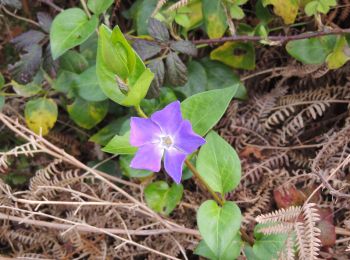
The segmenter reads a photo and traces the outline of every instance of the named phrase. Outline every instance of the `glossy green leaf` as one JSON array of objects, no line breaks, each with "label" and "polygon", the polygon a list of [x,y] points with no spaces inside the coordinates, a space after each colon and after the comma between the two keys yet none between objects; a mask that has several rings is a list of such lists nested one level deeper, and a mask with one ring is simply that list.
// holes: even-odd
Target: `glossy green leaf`
[{"label": "glossy green leaf", "polygon": [[242,243],[243,245],[240,235],[237,233],[235,237],[225,251],[220,257],[217,257],[211,250],[205,242],[204,240],[201,240],[195,250],[195,254],[205,257],[212,260],[215,259],[225,260],[229,260],[236,259],[240,254]]},{"label": "glossy green leaf", "polygon": [[121,136],[120,135],[116,135],[113,139],[108,142],[106,146],[102,149],[105,153],[106,152],[114,154],[135,154],[137,150],[137,147],[131,146],[130,141],[130,133],[128,130],[128,132]]},{"label": "glossy green leaf", "polygon": [[59,61],[61,70],[69,71],[75,73],[81,73],[88,68],[89,63],[83,55],[74,50],[70,50],[60,57]]},{"label": "glossy green leaf", "polygon": [[176,12],[175,17],[175,22],[183,27],[185,33],[190,30],[191,30],[200,26],[203,20],[202,4],[202,0],[191,0],[187,5],[180,8],[173,12]]},{"label": "glossy green leaf", "polygon": [[[208,80],[207,79],[207,73],[205,69],[202,64],[196,61],[193,60],[188,63],[188,80],[186,84],[180,88],[179,87],[179,91],[183,92],[186,96],[190,96],[208,90],[207,87]],[[220,87],[220,85],[217,86]]]},{"label": "glossy green leaf", "polygon": [[0,112],[5,104],[5,97],[0,95]]},{"label": "glossy green leaf", "polygon": [[14,90],[18,95],[25,97],[29,97],[33,96],[37,94],[42,90],[41,86],[33,82],[29,83],[25,85],[20,84],[17,82],[13,80],[12,79],[11,83]]},{"label": "glossy green leaf", "polygon": [[49,131],[54,125],[57,120],[58,114],[57,104],[51,99],[43,98],[36,98],[38,99],[33,99],[27,102],[25,106],[24,115],[25,113],[25,119],[28,126],[32,131],[38,134],[46,135]]},{"label": "glossy green leaf", "polygon": [[181,104],[181,108],[182,114],[184,118],[190,120],[194,131],[198,134],[203,136],[218,122],[223,115],[227,108],[231,100],[234,96],[238,88],[232,87],[228,88],[208,91],[197,94],[190,97],[184,100]]},{"label": "glossy green leaf", "polygon": [[144,35],[148,33],[148,21],[156,6],[158,2],[158,0],[148,0],[146,1],[141,1],[139,5],[138,6],[134,19],[136,22],[136,26],[137,34],[140,35]]},{"label": "glossy green leaf", "polygon": [[76,98],[72,104],[67,106],[67,110],[71,119],[79,126],[86,129],[90,129],[102,121],[107,114],[108,110],[108,102],[104,101],[100,102],[89,102],[84,100],[80,98]]},{"label": "glossy green leaf", "polygon": [[68,71],[61,70],[57,78],[53,81],[53,85],[52,85],[55,90],[68,94],[68,97],[72,97],[73,96],[73,92],[75,88],[76,85],[76,81],[75,81],[78,77],[79,75],[75,73]]},{"label": "glossy green leaf", "polygon": [[213,60],[217,60],[222,62],[225,64],[234,68],[247,69],[255,69],[255,51],[253,43],[231,42],[226,42],[226,43],[217,48],[210,53],[210,58]]},{"label": "glossy green leaf", "polygon": [[76,86],[79,96],[84,99],[88,101],[92,101],[94,102],[106,100],[107,98],[100,88],[99,85],[96,74],[96,67],[94,66],[85,71],[76,78]]},{"label": "glossy green leaf", "polygon": [[223,8],[220,0],[203,0],[202,3],[202,9],[204,20],[205,28],[209,38],[218,38],[223,36],[228,26],[227,24],[225,12]]},{"label": "glossy green leaf", "polygon": [[288,234],[281,234],[265,235],[258,232],[259,228],[263,225],[259,224],[255,227],[254,234],[256,238],[253,248],[253,252],[255,256],[258,258],[253,260],[277,259],[281,251],[282,250],[283,250],[285,246],[286,240],[288,238]]},{"label": "glossy green leaf", "polygon": [[52,23],[50,34],[50,42],[52,55],[54,59],[56,59],[68,50],[84,42],[94,31],[98,24],[98,18],[94,15],[90,20],[84,12],[84,11],[78,8],[71,8],[63,11],[56,16]]},{"label": "glossy green leaf", "polygon": [[289,54],[296,59],[306,64],[320,64],[324,63],[328,54],[332,52],[336,41],[336,36],[332,35],[330,36],[326,36],[299,40],[291,41],[286,45],[286,49]]},{"label": "glossy green leaf", "polygon": [[197,168],[200,174],[207,184],[215,191],[221,193],[223,197],[227,192],[232,191],[239,183],[241,176],[241,167],[240,160],[235,150],[221,137],[214,131],[210,131],[206,137],[206,143],[201,148],[197,160]]},{"label": "glossy green leaf", "polygon": [[329,69],[337,69],[343,66],[350,58],[347,53],[349,53],[349,47],[345,37],[343,36],[338,38],[337,42],[333,51],[333,52],[328,55],[326,59],[327,65]]},{"label": "glossy green leaf", "polygon": [[0,72],[0,89],[4,86],[5,82],[5,80],[2,74]]},{"label": "glossy green leaf", "polygon": [[162,181],[158,181],[153,183],[152,183],[147,186],[144,191],[145,197],[146,202],[149,207],[155,211],[164,215],[169,215],[173,211],[176,206],[181,200],[183,193],[183,187],[180,183],[179,185],[173,183],[170,188],[166,182]]},{"label": "glossy green leaf", "polygon": [[119,28],[115,27],[112,33],[106,26],[102,25],[100,28],[100,34],[98,43],[97,64],[97,75],[101,89],[107,97],[119,104],[127,106],[131,106],[138,105],[142,99],[146,96],[149,87],[153,78],[153,74],[150,70],[146,68],[142,61],[126,40]]},{"label": "glossy green leaf", "polygon": [[239,207],[235,203],[231,202],[225,202],[223,207],[218,206],[214,200],[208,200],[201,205],[197,212],[197,222],[200,233],[206,245],[210,250],[216,257],[218,259],[234,259],[230,253],[231,246],[240,248],[240,243],[236,243],[237,239],[237,234],[240,228],[242,218],[241,213]]},{"label": "glossy green leaf", "polygon": [[264,6],[265,6],[270,4],[274,6],[274,10],[275,14],[282,17],[285,24],[293,24],[297,16],[299,7],[298,0],[262,0]]},{"label": "glossy green leaf", "polygon": [[329,12],[330,8],[337,5],[336,0],[313,0],[315,1],[310,1],[306,4],[305,9],[305,13],[309,16],[316,15],[317,13],[321,13],[326,14]]},{"label": "glossy green leaf", "polygon": [[245,15],[242,9],[242,8],[235,4],[233,4],[230,8],[230,13],[232,18],[235,19],[239,19],[237,20],[243,19]]},{"label": "glossy green leaf", "polygon": [[106,126],[99,130],[97,133],[90,137],[89,141],[94,142],[103,146],[107,144],[115,135],[120,134],[120,130],[123,124],[123,122],[127,119],[124,117],[120,118],[119,118],[111,122]]},{"label": "glossy green leaf", "polygon": [[104,12],[113,4],[114,0],[88,0],[87,5],[90,10],[95,14],[98,15]]},{"label": "glossy green leaf", "polygon": [[146,170],[134,169],[130,167],[131,160],[132,160],[134,156],[132,155],[121,155],[119,158],[119,162],[121,170],[122,170],[122,174],[130,178],[144,178],[149,176],[153,174],[153,172]]}]

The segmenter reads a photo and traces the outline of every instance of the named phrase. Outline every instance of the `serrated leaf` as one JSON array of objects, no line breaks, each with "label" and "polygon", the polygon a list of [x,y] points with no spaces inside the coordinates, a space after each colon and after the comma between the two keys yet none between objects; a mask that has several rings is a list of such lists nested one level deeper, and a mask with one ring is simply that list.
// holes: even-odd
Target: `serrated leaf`
[{"label": "serrated leaf", "polygon": [[130,139],[130,133],[129,131],[122,135],[116,135],[113,139],[108,142],[106,146],[102,149],[102,151],[114,154],[135,154],[137,150],[137,147],[135,147],[131,146],[129,139]]},{"label": "serrated leaf", "polygon": [[9,68],[10,72],[15,80],[22,83],[26,83],[31,81],[33,77],[37,72],[40,67],[42,54],[42,50],[41,46],[35,44],[29,47],[26,47],[25,50],[26,54],[20,55],[20,60],[15,63],[16,64],[10,65],[9,64]]},{"label": "serrated leaf", "polygon": [[45,32],[49,33],[50,31],[51,26],[52,22],[52,18],[48,13],[42,12],[38,12],[37,14],[38,22],[40,26]]},{"label": "serrated leaf", "polygon": [[104,12],[113,4],[114,0],[88,0],[87,5],[90,10],[95,14],[98,15]]},{"label": "serrated leaf", "polygon": [[25,85],[20,84],[17,82],[13,80],[12,79],[11,83],[14,90],[18,95],[25,97],[29,97],[33,96],[37,94],[42,90],[41,86],[33,82],[29,83]]},{"label": "serrated leaf", "polygon": [[135,50],[140,56],[143,59],[141,60],[146,60],[153,57],[161,51],[161,47],[155,42],[145,40],[141,39],[135,39],[132,45]]},{"label": "serrated leaf", "polygon": [[56,16],[52,23],[50,34],[50,39],[52,55],[55,60],[68,50],[84,42],[94,31],[98,24],[98,19],[96,16],[92,16],[91,19],[88,18],[84,11],[78,8],[71,8],[63,11]]},{"label": "serrated leaf", "polygon": [[100,102],[89,102],[84,100],[80,98],[76,98],[72,104],[67,106],[67,110],[71,119],[79,126],[86,129],[90,129],[102,121],[107,114],[108,110],[108,102],[104,101]]},{"label": "serrated leaf", "polygon": [[168,30],[165,24],[154,18],[149,18],[148,23],[148,31],[149,35],[158,40],[163,41],[168,41],[170,37],[169,36]]},{"label": "serrated leaf", "polygon": [[178,40],[180,41],[172,41],[170,44],[170,48],[175,51],[192,56],[197,56],[198,52],[197,48],[196,47],[192,42],[183,40]]},{"label": "serrated leaf", "polygon": [[34,30],[30,30],[28,31],[23,33],[11,40],[11,44],[12,42],[15,46],[17,50],[21,50],[24,49],[29,48],[34,45],[38,44],[45,38],[45,34],[39,31]]},{"label": "serrated leaf", "polygon": [[234,96],[238,88],[232,87],[228,87],[228,88],[212,90],[196,94],[184,100],[181,104],[181,109],[183,117],[191,122],[194,132],[202,136],[204,136],[220,119],[223,115],[227,108],[231,100]]},{"label": "serrated leaf", "polygon": [[147,205],[156,212],[160,213],[164,215],[169,215],[181,200],[183,192],[183,187],[181,184],[177,184],[173,183],[170,188],[166,182],[162,181],[158,181],[148,185],[144,190],[145,198]]},{"label": "serrated leaf", "polygon": [[41,98],[36,99],[32,99],[26,103],[24,112],[25,114],[25,119],[28,126],[32,131],[38,134],[46,135],[49,131],[54,125],[57,119],[58,115],[58,111],[56,103],[51,99]]},{"label": "serrated leaf", "polygon": [[99,86],[96,73],[96,67],[94,66],[88,69],[82,73],[75,79],[76,81],[76,86],[78,93],[79,96],[87,101],[91,101],[95,102],[102,101],[107,99],[106,95],[103,93]]},{"label": "serrated leaf", "polygon": [[263,0],[263,5],[265,6],[270,4],[274,6],[274,10],[275,14],[282,17],[285,24],[290,24],[294,23],[295,20],[298,13],[298,7],[299,9],[298,1],[296,0]]},{"label": "serrated leaf", "polygon": [[148,91],[146,98],[150,99],[151,98],[155,98],[159,96],[161,87],[162,87],[164,80],[165,73],[165,69],[163,61],[159,59],[156,59],[149,63],[147,66],[154,74],[154,78]]},{"label": "serrated leaf", "polygon": [[171,84],[175,86],[180,86],[184,85],[187,81],[187,68],[186,66],[175,52],[171,52],[167,55],[166,59],[167,73],[167,78],[170,83]]},{"label": "serrated leaf", "polygon": [[[228,253],[226,250],[228,249],[235,239],[240,228],[242,218],[241,213],[239,207],[235,203],[231,202],[225,202],[222,207],[218,206],[214,200],[208,200],[201,205],[197,212],[197,225],[205,243],[211,251],[218,259],[231,259],[226,257]],[[240,245],[237,246],[240,248]]]},{"label": "serrated leaf", "polygon": [[75,73],[81,73],[88,68],[88,62],[83,55],[74,50],[70,50],[65,53],[65,54],[61,56],[59,60],[60,68],[62,70],[69,71]]},{"label": "serrated leaf", "polygon": [[19,0],[0,0],[0,4],[4,4],[3,5],[12,7],[16,9],[21,9],[22,7],[22,2]]},{"label": "serrated leaf", "polygon": [[255,69],[255,51],[253,43],[231,42],[226,42],[226,43],[215,49],[210,53],[210,58],[213,60],[217,60],[222,62],[225,64],[234,68],[247,69]]},{"label": "serrated leaf", "polygon": [[225,12],[222,6],[221,1],[222,0],[203,0],[202,3],[202,9],[206,31],[210,39],[211,38],[218,38],[223,36],[228,26],[227,24]]}]

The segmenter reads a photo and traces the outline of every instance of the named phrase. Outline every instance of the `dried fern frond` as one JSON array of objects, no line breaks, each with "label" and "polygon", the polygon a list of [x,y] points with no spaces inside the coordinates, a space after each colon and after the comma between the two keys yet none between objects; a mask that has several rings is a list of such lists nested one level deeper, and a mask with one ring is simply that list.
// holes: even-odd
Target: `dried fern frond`
[{"label": "dried fern frond", "polygon": [[191,0],[181,0],[172,5],[168,8],[169,11],[173,11],[178,9],[182,7],[187,5],[190,1]]},{"label": "dried fern frond", "polygon": [[294,224],[292,223],[273,223],[273,225],[271,225],[264,227],[259,228],[259,232],[260,232],[267,235],[274,234],[278,234],[289,233],[293,230],[294,226]]},{"label": "dried fern frond", "polygon": [[256,221],[263,224],[266,223],[273,223],[280,222],[293,221],[301,214],[302,210],[303,209],[299,206],[293,206],[286,209],[281,209],[274,212],[263,215],[260,215],[256,217]]},{"label": "dried fern frond", "polygon": [[305,221],[304,228],[304,234],[306,237],[304,246],[307,248],[307,252],[309,259],[316,259],[319,253],[321,242],[319,238],[318,238],[321,232],[319,228],[316,227],[316,221],[320,221],[320,217],[318,213],[318,210],[314,207],[317,205],[313,203],[309,203],[304,205],[303,209],[303,213]]}]

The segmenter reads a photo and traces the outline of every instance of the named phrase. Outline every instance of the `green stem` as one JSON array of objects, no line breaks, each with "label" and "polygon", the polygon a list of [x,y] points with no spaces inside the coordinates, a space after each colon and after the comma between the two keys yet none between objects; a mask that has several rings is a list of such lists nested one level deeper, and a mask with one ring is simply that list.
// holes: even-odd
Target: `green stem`
[{"label": "green stem", "polygon": [[85,0],[80,0],[81,3],[85,12],[89,18],[91,18],[91,14],[86,4]]},{"label": "green stem", "polygon": [[[225,201],[221,198],[218,195],[215,191],[211,189],[211,188],[202,177],[197,170],[193,164],[187,159],[186,158],[185,163],[186,165],[196,178],[202,186],[204,186],[209,192],[218,204],[223,205]],[[148,118],[141,108],[140,105],[136,105],[135,108],[139,116],[144,118]]]}]

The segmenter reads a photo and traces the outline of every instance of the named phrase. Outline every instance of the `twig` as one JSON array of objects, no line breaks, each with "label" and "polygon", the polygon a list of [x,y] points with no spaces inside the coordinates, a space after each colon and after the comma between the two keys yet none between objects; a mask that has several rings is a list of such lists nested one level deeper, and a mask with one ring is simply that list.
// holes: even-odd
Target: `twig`
[{"label": "twig", "polygon": [[322,36],[331,35],[341,35],[345,34],[350,33],[350,29],[333,29],[335,30],[325,31],[310,32],[294,35],[289,35],[271,36],[263,37],[259,36],[241,35],[237,35],[226,37],[217,38],[211,39],[204,39],[194,40],[191,42],[197,45],[202,44],[217,44],[226,42],[239,41],[257,41],[265,40],[273,42],[276,42],[281,45],[285,43],[293,40],[297,40],[313,38]]},{"label": "twig", "polygon": [[34,25],[38,27],[40,27],[40,24],[30,19],[16,15],[17,14],[13,13],[7,9],[3,6],[1,6],[0,9],[1,9],[7,14],[13,17],[26,22]]},{"label": "twig", "polygon": [[41,2],[51,7],[57,11],[61,12],[62,11],[64,10],[58,6],[55,4],[54,4],[52,0],[38,0]]},{"label": "twig", "polygon": [[87,14],[88,18],[91,18],[91,14],[86,4],[85,0],[80,0],[81,3],[86,14]]}]

